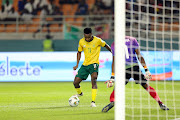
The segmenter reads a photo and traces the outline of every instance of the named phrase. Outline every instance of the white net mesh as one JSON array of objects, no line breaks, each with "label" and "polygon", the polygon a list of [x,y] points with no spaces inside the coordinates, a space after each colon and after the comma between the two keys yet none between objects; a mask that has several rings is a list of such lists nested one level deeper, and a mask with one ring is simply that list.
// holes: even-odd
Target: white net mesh
[{"label": "white net mesh", "polygon": [[[141,53],[145,59],[148,68],[152,75],[153,79],[147,83],[153,88],[154,88],[160,99],[170,110],[166,111],[162,110],[157,102],[151,96],[141,85],[137,85],[133,82],[129,82],[126,86],[126,119],[142,119],[153,119],[161,120],[168,119],[180,119],[180,73],[180,39],[179,41],[180,35],[179,29],[180,27],[180,12],[180,1],[178,0],[126,0],[126,36],[131,36],[135,37],[138,41],[140,46]],[[144,71],[144,69],[140,68]]]}]

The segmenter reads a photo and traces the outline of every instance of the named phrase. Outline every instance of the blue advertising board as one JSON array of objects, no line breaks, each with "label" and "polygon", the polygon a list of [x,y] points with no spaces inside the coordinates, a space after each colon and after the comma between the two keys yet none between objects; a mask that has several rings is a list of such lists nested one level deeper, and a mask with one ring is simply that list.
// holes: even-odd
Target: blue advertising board
[{"label": "blue advertising board", "polygon": [[[9,82],[32,81],[73,81],[76,74],[77,74],[77,70],[75,71],[74,72],[73,68],[76,64],[76,58],[77,52],[1,52],[0,55],[0,82]],[[142,51],[142,55],[144,56],[146,63],[153,77],[152,81],[153,80],[180,80],[180,51]],[[99,68],[98,81],[105,81],[109,79],[111,74],[111,72],[112,54],[110,52],[102,51],[100,54],[100,63]],[[84,60],[84,54],[82,52],[82,54],[81,58],[78,70],[82,64]],[[90,75],[87,80],[88,81],[90,81]],[[142,66],[141,67],[141,68],[144,74],[144,72]]]},{"label": "blue advertising board", "polygon": [[[152,80],[172,80],[173,74],[173,65],[172,67],[173,63],[173,52],[171,51],[143,51],[142,54],[145,59],[147,65],[150,72],[151,72],[152,76]],[[142,70],[143,72],[143,69]]]},{"label": "blue advertising board", "polygon": [[[76,64],[76,53],[78,52],[3,52],[5,53],[0,53],[0,81],[6,82],[13,81],[73,81],[76,74],[77,74],[77,70],[75,71],[74,72],[73,68]],[[109,79],[111,72],[111,68],[112,56],[110,52],[101,52],[100,57],[99,75],[98,78],[99,81],[104,81],[108,79]],[[82,54],[81,60],[79,65],[79,69],[82,64],[84,60],[84,54]],[[91,77],[88,77],[87,81],[89,81]]]}]

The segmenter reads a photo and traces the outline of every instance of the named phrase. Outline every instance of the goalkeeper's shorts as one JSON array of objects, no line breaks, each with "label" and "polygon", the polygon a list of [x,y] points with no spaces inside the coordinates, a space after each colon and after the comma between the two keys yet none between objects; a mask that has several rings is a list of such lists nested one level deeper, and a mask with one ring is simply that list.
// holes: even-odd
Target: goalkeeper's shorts
[{"label": "goalkeeper's shorts", "polygon": [[143,74],[140,69],[138,65],[132,67],[131,68],[127,68],[126,71],[126,85],[128,83],[130,78],[133,78],[134,79],[136,84],[146,84],[147,82],[147,80],[145,79]]}]

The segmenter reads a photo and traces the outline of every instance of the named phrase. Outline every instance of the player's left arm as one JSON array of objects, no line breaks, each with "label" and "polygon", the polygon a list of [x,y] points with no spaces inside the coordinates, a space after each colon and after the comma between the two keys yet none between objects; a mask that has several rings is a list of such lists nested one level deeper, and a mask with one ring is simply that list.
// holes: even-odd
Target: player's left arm
[{"label": "player's left arm", "polygon": [[148,69],[145,61],[143,56],[141,54],[139,48],[137,49],[135,49],[135,51],[137,55],[139,61],[142,65],[144,68],[146,73],[145,78],[149,80],[152,79],[152,76]]},{"label": "player's left arm", "polygon": [[114,61],[115,59],[113,55],[112,66],[112,71],[111,75],[110,80],[108,80],[103,84],[107,84],[107,88],[109,88],[113,86],[115,77],[114,70],[114,64],[115,62]]},{"label": "player's left arm", "polygon": [[104,47],[109,51],[112,53],[111,47],[106,43]]},{"label": "player's left arm", "polygon": [[101,39],[97,39],[100,41],[98,41],[100,46],[104,47],[109,51],[112,53],[111,47],[103,40]]},{"label": "player's left arm", "polygon": [[112,64],[111,68],[112,66],[112,70],[110,80],[108,80],[104,83],[108,86],[106,87],[109,88],[113,86],[115,77],[113,76],[115,76],[114,65],[114,59],[115,61],[114,52],[114,42],[111,46],[111,50],[113,51],[111,51],[113,55]]}]

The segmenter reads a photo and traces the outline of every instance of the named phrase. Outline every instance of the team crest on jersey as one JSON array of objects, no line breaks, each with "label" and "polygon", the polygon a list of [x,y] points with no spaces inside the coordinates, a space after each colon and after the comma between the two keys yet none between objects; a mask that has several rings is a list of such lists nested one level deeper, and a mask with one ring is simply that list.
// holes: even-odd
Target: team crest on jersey
[{"label": "team crest on jersey", "polygon": [[83,49],[84,48],[87,46],[83,45]]}]

